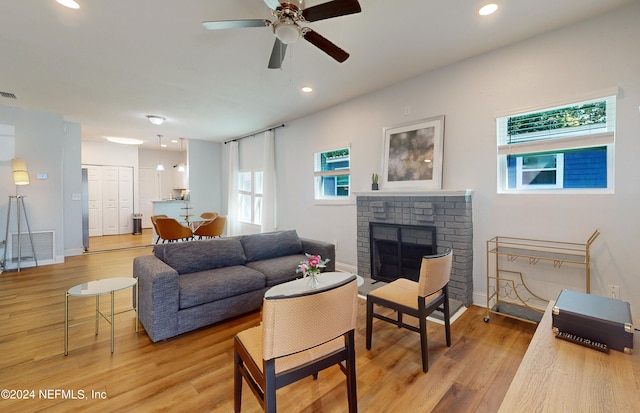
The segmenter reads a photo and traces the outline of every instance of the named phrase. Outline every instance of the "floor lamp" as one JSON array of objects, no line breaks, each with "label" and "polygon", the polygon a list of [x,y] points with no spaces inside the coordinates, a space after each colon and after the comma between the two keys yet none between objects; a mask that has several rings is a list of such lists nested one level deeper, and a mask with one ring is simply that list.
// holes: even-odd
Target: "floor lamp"
[{"label": "floor lamp", "polygon": [[29,176],[25,160],[20,158],[13,158],[12,163],[13,178],[16,186],[16,196],[10,195],[7,213],[7,222],[5,236],[5,243],[4,254],[2,264],[2,269],[6,269],[9,231],[10,218],[11,214],[11,208],[14,198],[16,202],[18,251],[17,258],[17,271],[20,272],[20,263],[22,260],[22,239],[21,224],[22,222],[21,215],[24,215],[24,220],[27,226],[28,235],[30,240],[31,248],[36,267],[38,265],[32,235],[29,225],[24,202],[24,196],[18,194],[18,187],[24,185],[29,185]]}]

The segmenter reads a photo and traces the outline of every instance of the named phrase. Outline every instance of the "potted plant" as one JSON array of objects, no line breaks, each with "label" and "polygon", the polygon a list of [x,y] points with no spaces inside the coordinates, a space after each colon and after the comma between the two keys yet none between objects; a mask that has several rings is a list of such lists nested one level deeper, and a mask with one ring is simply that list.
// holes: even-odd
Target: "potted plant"
[{"label": "potted plant", "polygon": [[378,190],[378,181],[379,177],[377,173],[373,173],[372,176],[372,184],[371,186],[372,190]]}]

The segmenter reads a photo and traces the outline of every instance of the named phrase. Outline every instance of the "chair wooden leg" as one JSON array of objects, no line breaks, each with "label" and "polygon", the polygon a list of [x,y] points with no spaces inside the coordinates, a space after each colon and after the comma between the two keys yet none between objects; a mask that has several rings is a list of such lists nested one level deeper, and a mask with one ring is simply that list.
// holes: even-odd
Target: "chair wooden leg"
[{"label": "chair wooden leg", "polygon": [[367,296],[366,322],[366,349],[369,350],[371,349],[372,335],[372,330],[373,308],[373,303]]},{"label": "chair wooden leg", "polygon": [[428,350],[427,329],[427,325],[425,305],[424,301],[419,304],[419,325],[421,345],[422,361],[422,368],[424,373],[428,372]]},{"label": "chair wooden leg", "polygon": [[270,360],[265,363],[264,369],[265,383],[264,390],[264,409],[266,413],[276,413],[276,390],[275,367],[275,360]]},{"label": "chair wooden leg", "polygon": [[234,351],[235,356],[234,359],[234,409],[235,413],[239,413],[241,410],[242,388],[242,377],[240,371],[242,361],[237,351]]},{"label": "chair wooden leg", "polygon": [[450,316],[450,308],[447,285],[444,288],[444,317],[445,329],[446,343],[449,348],[451,345],[451,339]]},{"label": "chair wooden leg", "polygon": [[349,413],[357,413],[357,394],[356,363],[354,337],[354,333],[352,330],[347,336],[347,352],[346,369],[347,393],[348,397]]}]

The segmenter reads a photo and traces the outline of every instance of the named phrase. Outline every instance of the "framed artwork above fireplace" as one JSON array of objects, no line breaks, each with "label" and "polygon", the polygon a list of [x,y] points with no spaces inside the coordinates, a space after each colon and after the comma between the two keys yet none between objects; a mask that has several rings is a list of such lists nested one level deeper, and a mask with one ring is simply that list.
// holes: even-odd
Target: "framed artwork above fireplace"
[{"label": "framed artwork above fireplace", "polygon": [[382,189],[406,189],[410,188],[431,189],[442,189],[443,150],[444,138],[444,115],[439,116],[410,123],[384,128]]}]

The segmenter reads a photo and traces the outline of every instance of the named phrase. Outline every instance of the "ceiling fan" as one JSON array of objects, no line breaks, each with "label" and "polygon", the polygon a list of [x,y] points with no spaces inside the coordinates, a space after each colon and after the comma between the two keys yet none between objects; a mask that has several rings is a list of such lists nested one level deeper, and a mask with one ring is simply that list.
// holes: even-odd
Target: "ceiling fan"
[{"label": "ceiling fan", "polygon": [[265,4],[270,8],[275,20],[257,19],[230,20],[220,21],[206,21],[201,24],[208,30],[255,27],[271,27],[276,38],[268,65],[269,69],[277,69],[281,67],[288,44],[294,43],[301,37],[322,50],[337,61],[341,63],[348,59],[349,54],[339,47],[310,28],[300,26],[302,24],[361,12],[361,8],[357,0],[334,0],[305,9],[304,0],[264,0]]}]

